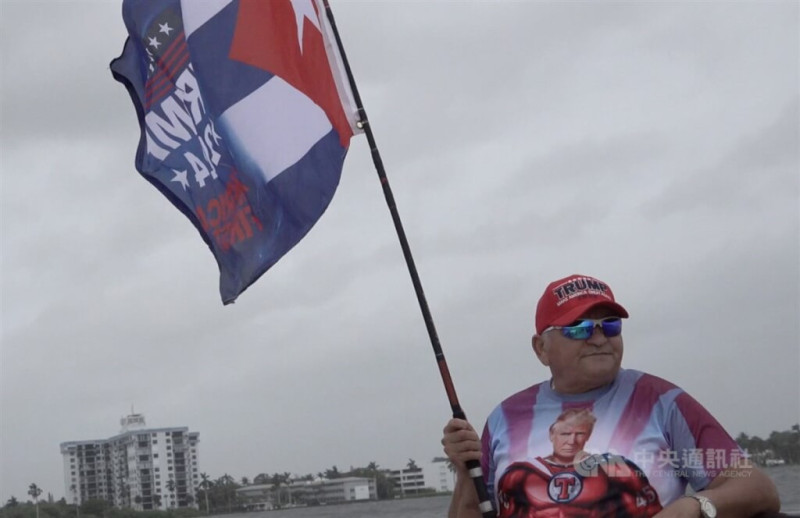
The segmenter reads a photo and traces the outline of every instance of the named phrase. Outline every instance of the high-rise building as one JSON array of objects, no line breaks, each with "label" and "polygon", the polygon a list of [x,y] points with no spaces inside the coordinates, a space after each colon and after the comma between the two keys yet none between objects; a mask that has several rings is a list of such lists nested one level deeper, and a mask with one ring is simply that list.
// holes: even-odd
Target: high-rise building
[{"label": "high-rise building", "polygon": [[80,504],[92,499],[104,500],[119,508],[128,507],[139,510],[168,509],[182,507],[197,507],[196,493],[199,482],[198,454],[199,432],[189,432],[187,427],[157,428],[147,429],[143,414],[132,414],[121,419],[122,428],[120,434],[107,439],[63,442],[60,446],[64,462],[65,495],[68,503]]}]

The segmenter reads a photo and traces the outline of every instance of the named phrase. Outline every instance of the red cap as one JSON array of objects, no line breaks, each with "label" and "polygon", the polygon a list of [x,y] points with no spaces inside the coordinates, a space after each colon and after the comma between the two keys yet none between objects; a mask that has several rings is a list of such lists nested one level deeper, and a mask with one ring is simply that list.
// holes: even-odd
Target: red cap
[{"label": "red cap", "polygon": [[588,276],[576,274],[550,283],[537,304],[536,317],[536,331],[539,335],[547,328],[551,326],[563,326],[575,321],[592,308],[599,306],[609,307],[620,317],[625,318],[629,316],[627,311],[615,301],[614,296],[609,286],[603,282]]}]

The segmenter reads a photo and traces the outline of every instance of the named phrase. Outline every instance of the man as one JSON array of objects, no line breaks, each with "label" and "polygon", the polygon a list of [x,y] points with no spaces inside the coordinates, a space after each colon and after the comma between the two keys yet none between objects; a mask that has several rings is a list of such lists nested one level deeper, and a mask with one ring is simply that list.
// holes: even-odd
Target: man
[{"label": "man", "polygon": [[[608,472],[597,467],[610,464],[620,470],[614,473],[627,477],[633,471],[640,476],[644,500],[633,501],[640,516],[675,517],[755,516],[760,513],[777,512],[780,505],[775,486],[765,474],[750,465],[732,438],[701,405],[678,387],[652,375],[620,368],[623,350],[622,321],[629,314],[616,300],[608,285],[590,276],[574,275],[549,284],[537,306],[532,346],[538,359],[551,370],[552,379],[530,387],[504,400],[489,416],[480,439],[470,424],[456,418],[447,423],[442,441],[445,452],[457,469],[457,482],[449,513],[450,518],[480,518],[478,499],[465,465],[468,460],[479,460],[490,495],[499,487],[495,505],[500,507],[501,516],[618,516],[630,500],[627,492],[609,491],[597,494],[590,512],[581,510],[574,505],[586,499],[585,488],[595,484],[592,477],[607,476]],[[589,410],[597,419],[591,435],[580,447],[595,455],[573,460],[572,477],[581,485],[565,496],[559,490],[562,480],[555,481],[541,500],[536,500],[537,477],[528,475],[526,466],[547,452],[551,425],[563,411],[573,408]],[[687,484],[697,493],[692,497],[684,496]],[[648,487],[654,498],[647,501]],[[536,508],[547,504],[547,512]],[[626,459],[622,464],[613,459]]]}]

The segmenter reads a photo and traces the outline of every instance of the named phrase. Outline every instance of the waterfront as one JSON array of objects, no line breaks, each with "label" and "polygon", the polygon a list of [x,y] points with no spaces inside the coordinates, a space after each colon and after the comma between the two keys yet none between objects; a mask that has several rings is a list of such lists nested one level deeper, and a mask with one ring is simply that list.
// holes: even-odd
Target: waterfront
[{"label": "waterfront", "polygon": [[785,465],[765,468],[763,469],[772,479],[777,485],[781,500],[782,508],[782,512],[800,516],[800,465]]},{"label": "waterfront", "polygon": [[[446,516],[450,499],[449,495],[432,497],[397,500],[373,501],[360,503],[259,512],[234,515],[240,518],[376,518],[440,518]],[[800,465],[765,468],[765,472],[774,480],[780,493],[783,513],[800,515]]]}]

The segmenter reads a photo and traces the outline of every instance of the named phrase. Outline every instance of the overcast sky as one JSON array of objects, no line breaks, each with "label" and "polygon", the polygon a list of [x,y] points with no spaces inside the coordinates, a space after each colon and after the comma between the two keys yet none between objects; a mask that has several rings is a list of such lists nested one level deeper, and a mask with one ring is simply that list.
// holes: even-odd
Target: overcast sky
[{"label": "overcast sky", "polygon": [[[800,21],[797,2],[479,2],[364,2],[332,0],[334,13],[382,154],[463,408],[478,428],[501,398],[550,376],[530,350],[534,308],[547,282],[576,272],[594,275],[609,283],[632,317],[625,324],[625,365],[667,378],[700,400],[730,432],[765,435],[800,422],[800,230],[798,81]],[[200,433],[200,469],[213,477],[282,472],[301,474],[376,463],[389,469],[441,455],[440,434],[450,412],[420,312],[363,135],[353,139],[338,191],[328,210],[306,238],[230,307],[219,302],[217,264],[191,223],[133,169],[139,129],[128,93],[111,78],[108,63],[120,53],[126,36],[119,1],[1,1],[2,80],[2,364],[0,368],[0,505],[12,495],[24,500],[31,481],[58,499],[65,493],[60,442],[106,438],[119,433],[119,419],[135,408],[151,427],[185,426]]]}]

